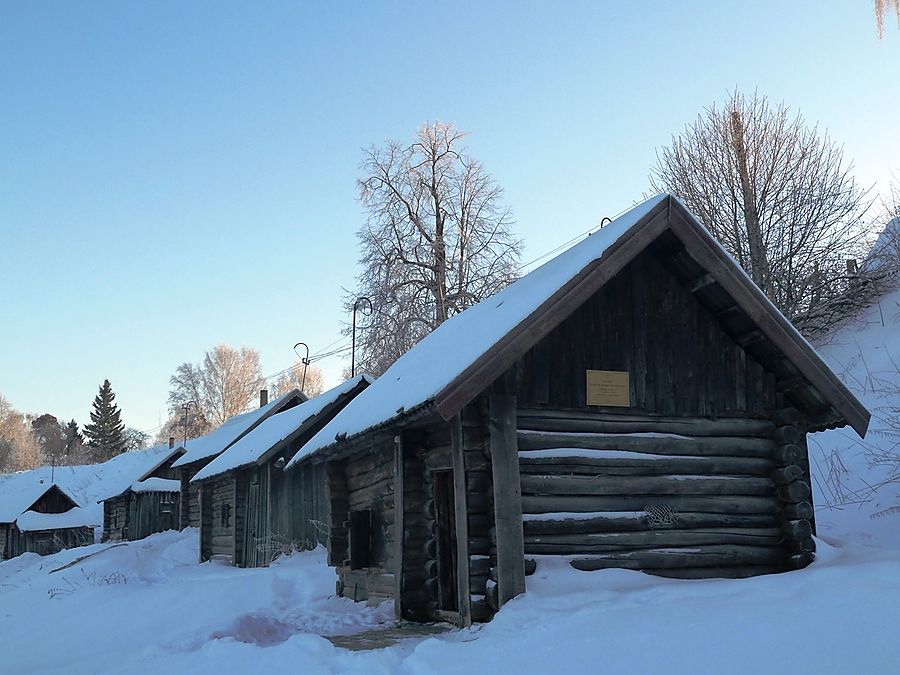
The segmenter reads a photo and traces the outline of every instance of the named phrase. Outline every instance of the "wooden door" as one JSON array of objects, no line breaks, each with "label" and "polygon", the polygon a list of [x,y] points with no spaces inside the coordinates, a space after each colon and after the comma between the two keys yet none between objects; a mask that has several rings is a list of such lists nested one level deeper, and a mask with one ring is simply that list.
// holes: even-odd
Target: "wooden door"
[{"label": "wooden door", "polygon": [[455,497],[453,470],[439,470],[432,473],[432,481],[434,493],[438,590],[438,610],[458,612],[457,545],[456,538]]},{"label": "wooden door", "polygon": [[259,538],[262,534],[260,526],[260,486],[257,477],[253,476],[249,485],[244,538],[244,566],[249,567],[258,567],[259,547]]}]

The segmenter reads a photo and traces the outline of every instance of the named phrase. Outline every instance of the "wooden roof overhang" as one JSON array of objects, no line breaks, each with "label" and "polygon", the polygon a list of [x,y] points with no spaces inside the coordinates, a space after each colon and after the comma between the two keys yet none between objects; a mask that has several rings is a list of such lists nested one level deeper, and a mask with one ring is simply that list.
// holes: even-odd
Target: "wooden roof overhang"
[{"label": "wooden roof overhang", "polygon": [[693,296],[718,318],[724,330],[765,368],[776,376],[776,390],[804,415],[811,431],[850,425],[862,438],[868,427],[870,413],[846,387],[809,344],[705,229],[676,198],[669,196],[638,221],[597,259],[588,265],[463,371],[433,398],[434,408],[445,421],[455,415],[636,257],[645,250],[653,250]]}]

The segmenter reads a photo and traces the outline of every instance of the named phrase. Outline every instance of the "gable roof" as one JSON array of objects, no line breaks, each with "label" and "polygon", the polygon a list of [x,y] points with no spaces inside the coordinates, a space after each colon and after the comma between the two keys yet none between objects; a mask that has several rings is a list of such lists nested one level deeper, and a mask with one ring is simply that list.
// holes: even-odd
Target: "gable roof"
[{"label": "gable roof", "polygon": [[297,389],[293,389],[263,406],[245,413],[233,416],[227,420],[220,426],[203,436],[189,440],[184,444],[185,454],[173,463],[173,467],[177,467],[213,457],[223,452],[236,441],[259,424],[269,416],[287,407],[297,398],[301,403],[307,400],[306,396]]},{"label": "gable roof", "polygon": [[65,490],[57,484],[38,478],[32,471],[8,476],[0,482],[0,523],[11,523],[16,521],[18,517],[25,513],[38,501],[48,493],[54,490],[58,491],[71,502],[73,508],[79,505],[77,501]]},{"label": "gable roof", "polygon": [[98,502],[118,496],[127,491],[133,483],[141,481],[147,478],[161,466],[176,456],[184,453],[184,448],[178,445],[170,449],[166,443],[143,450],[124,453],[116,456],[103,465],[105,474],[101,482],[102,492]]},{"label": "gable roof", "polygon": [[[259,425],[236,442],[197,473],[191,482],[200,481],[232,470],[259,463],[264,460],[269,451],[313,428],[316,423],[339,410],[374,381],[367,375],[360,375],[348,380],[337,386],[299,405],[269,417]],[[286,466],[291,466],[292,461]]]},{"label": "gable roof", "polygon": [[338,436],[353,437],[424,406],[432,407],[445,419],[449,419],[643,251],[654,245],[667,256],[667,266],[702,304],[715,314],[726,331],[749,353],[778,374],[792,403],[805,413],[816,430],[849,424],[862,436],[868,427],[869,413],[821,359],[812,347],[756,286],[733,259],[675,197],[663,193],[639,205],[501,291],[446,321],[400,358],[376,382],[352,402],[302,448],[296,459],[333,444]]}]

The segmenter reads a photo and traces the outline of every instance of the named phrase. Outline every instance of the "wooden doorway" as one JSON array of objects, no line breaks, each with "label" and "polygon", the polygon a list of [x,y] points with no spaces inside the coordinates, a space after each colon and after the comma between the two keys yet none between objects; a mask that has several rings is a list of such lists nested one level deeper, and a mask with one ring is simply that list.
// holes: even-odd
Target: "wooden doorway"
[{"label": "wooden doorway", "polygon": [[439,610],[454,612],[458,611],[457,545],[456,538],[455,498],[453,470],[438,470],[432,472],[432,481],[434,492],[436,541],[437,547],[436,553],[438,585],[437,602]]}]

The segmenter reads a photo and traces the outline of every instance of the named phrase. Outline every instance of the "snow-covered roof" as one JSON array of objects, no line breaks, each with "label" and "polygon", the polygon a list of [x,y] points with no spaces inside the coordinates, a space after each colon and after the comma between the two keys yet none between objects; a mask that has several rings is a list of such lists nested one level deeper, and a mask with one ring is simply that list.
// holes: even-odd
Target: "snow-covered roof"
[{"label": "snow-covered roof", "polygon": [[358,388],[371,384],[374,380],[367,375],[360,375],[348,380],[337,386],[304,403],[269,417],[258,426],[236,442],[204,468],[197,473],[192,481],[200,481],[231,470],[256,463],[269,450],[311,422],[314,418],[344,397]]},{"label": "snow-covered roof", "polygon": [[474,384],[485,385],[510,365],[504,360],[519,349],[531,347],[538,326],[532,320],[540,315],[546,318],[545,325],[561,321],[574,298],[587,299],[614,270],[600,270],[605,261],[616,259],[618,264],[626,264],[667,230],[675,234],[698,265],[733,301],[748,319],[755,322],[765,337],[808,382],[816,399],[831,405],[835,415],[817,422],[821,428],[848,422],[863,436],[870,414],[829,369],[813,349],[695,217],[673,195],[661,194],[645,201],[501,291],[445,321],[399,359],[389,369],[313,437],[294,457],[295,462],[333,444],[338,437],[350,438],[432,403],[443,417],[454,413],[466,402]]},{"label": "snow-covered roof", "polygon": [[289,401],[298,396],[305,400],[303,396],[298,390],[294,389],[271,401],[266,405],[245,413],[233,416],[220,426],[201,437],[188,440],[184,447],[187,452],[172,465],[176,467],[216,456],[225,450],[237,440],[267,417],[281,410]]},{"label": "snow-covered roof", "polygon": [[0,523],[11,523],[24,513],[47,492],[55,487],[59,490],[74,503],[78,503],[69,493],[58,484],[47,480],[32,472],[17,473],[0,478]]},{"label": "snow-covered roof", "polygon": [[181,485],[179,480],[152,477],[144,480],[133,483],[129,488],[134,492],[179,492]]},{"label": "snow-covered roof", "polygon": [[574,246],[497,293],[447,320],[396,361],[391,367],[307,443],[295,456],[293,462],[335,442],[336,434],[345,434],[349,437],[390,420],[401,412],[411,410],[427,402],[465,370],[474,360],[489,349],[543,303],[564,284],[597,259],[631,227],[669,196],[658,195],[637,206]]},{"label": "snow-covered roof", "polygon": [[130,488],[132,484],[146,478],[174,456],[183,452],[183,448],[179,445],[169,449],[168,444],[162,444],[145,450],[123,453],[100,465],[103,469],[97,489],[99,493],[98,502],[121,494]]},{"label": "snow-covered roof", "polygon": [[74,507],[62,513],[43,513],[32,511],[28,511],[18,517],[15,522],[20,531],[37,531],[85,527],[94,527],[100,525],[95,515],[88,510],[78,507]]}]

